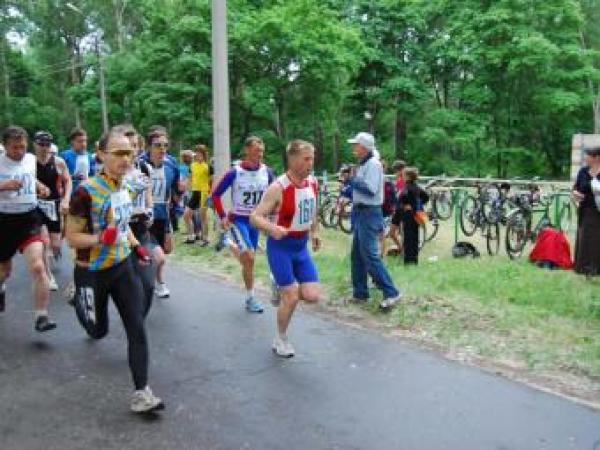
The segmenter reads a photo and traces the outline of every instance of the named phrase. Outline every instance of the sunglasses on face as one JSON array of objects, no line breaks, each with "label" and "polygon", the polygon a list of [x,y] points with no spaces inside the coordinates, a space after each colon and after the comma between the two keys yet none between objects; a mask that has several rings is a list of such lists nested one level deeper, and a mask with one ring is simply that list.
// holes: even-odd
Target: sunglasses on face
[{"label": "sunglasses on face", "polygon": [[37,142],[36,144],[41,147],[50,147],[51,145],[50,143],[42,142]]},{"label": "sunglasses on face", "polygon": [[133,156],[133,151],[130,149],[116,149],[106,152],[110,155],[112,155],[118,157],[122,157],[124,156],[129,157]]},{"label": "sunglasses on face", "polygon": [[153,143],[152,145],[153,147],[162,148],[168,148],[169,143]]}]

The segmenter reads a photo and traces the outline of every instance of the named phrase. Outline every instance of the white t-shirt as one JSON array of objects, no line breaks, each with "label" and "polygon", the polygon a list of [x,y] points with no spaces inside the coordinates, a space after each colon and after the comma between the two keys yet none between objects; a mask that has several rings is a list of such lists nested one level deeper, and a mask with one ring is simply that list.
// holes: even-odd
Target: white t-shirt
[{"label": "white t-shirt", "polygon": [[36,157],[32,154],[26,153],[20,161],[15,161],[11,159],[4,154],[0,156],[0,182],[11,180],[18,180],[22,183],[22,187],[17,190],[4,190],[0,191],[0,212],[8,214],[17,214],[31,211],[37,207],[36,182]]},{"label": "white t-shirt", "polygon": [[89,166],[89,157],[86,152],[83,155],[76,155],[74,176],[77,175],[82,175],[83,179],[87,179],[89,174],[90,167]]}]

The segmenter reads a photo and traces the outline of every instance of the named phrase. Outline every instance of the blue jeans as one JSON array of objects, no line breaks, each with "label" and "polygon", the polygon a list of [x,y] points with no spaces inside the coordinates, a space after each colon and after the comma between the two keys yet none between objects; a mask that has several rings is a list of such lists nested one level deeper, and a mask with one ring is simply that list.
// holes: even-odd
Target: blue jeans
[{"label": "blue jeans", "polygon": [[376,286],[381,289],[385,298],[396,297],[399,293],[392,280],[379,255],[378,238],[384,227],[383,218],[381,207],[354,207],[352,212],[353,216],[353,238],[351,256],[351,262],[353,293],[353,297],[359,299],[365,299],[369,298],[367,282],[367,275],[371,276]]}]

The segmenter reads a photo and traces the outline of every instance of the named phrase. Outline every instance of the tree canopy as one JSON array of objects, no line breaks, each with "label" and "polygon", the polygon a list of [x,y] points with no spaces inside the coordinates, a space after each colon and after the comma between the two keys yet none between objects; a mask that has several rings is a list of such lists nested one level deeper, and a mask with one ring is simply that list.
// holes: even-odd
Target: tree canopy
[{"label": "tree canopy", "polygon": [[[401,158],[431,174],[566,177],[569,171],[571,135],[575,133],[600,133],[600,0],[228,0],[232,151],[236,154],[248,133],[261,136],[267,144],[267,160],[280,166],[286,142],[296,137],[311,140],[317,147],[317,168],[332,170],[351,158],[346,138],[361,130],[372,131],[386,160]],[[201,142],[212,143],[211,47],[210,0],[12,0],[0,5],[0,125],[19,124],[31,131],[48,128],[65,145],[65,134],[78,123],[95,139],[102,130],[98,58],[104,60],[109,123],[131,122],[142,131],[155,123],[168,127],[176,151]]]}]

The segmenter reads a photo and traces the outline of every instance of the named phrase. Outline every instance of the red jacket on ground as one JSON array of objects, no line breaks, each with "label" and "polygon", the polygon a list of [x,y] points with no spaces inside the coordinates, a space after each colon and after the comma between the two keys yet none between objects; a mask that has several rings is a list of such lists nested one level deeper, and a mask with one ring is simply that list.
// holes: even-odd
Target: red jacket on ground
[{"label": "red jacket on ground", "polygon": [[546,227],[540,231],[534,247],[529,256],[530,261],[534,262],[543,261],[549,261],[564,269],[571,269],[574,265],[571,256],[570,245],[564,232],[550,227]]}]

